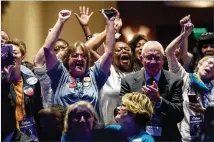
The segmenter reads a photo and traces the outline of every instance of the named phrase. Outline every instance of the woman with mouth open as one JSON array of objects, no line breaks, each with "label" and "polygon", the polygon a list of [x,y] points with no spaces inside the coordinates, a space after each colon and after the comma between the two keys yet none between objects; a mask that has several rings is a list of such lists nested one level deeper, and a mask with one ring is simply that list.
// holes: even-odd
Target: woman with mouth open
[{"label": "woman with mouth open", "polygon": [[207,107],[212,106],[214,106],[214,86],[213,88],[214,82],[214,56],[206,56],[201,59],[198,63],[194,73],[187,73],[185,70],[178,61],[174,53],[176,49],[184,40],[186,38],[191,34],[193,27],[194,27],[192,23],[188,23],[184,25],[184,31],[175,39],[170,43],[166,49],[166,55],[170,71],[182,77],[184,81],[183,90],[183,97],[184,101],[183,103],[184,115],[184,119],[179,123],[178,127],[182,136],[182,141],[192,141],[196,140],[197,141],[199,140],[200,132],[200,123],[203,121],[204,113]]},{"label": "woman with mouth open", "polygon": [[54,45],[59,36],[62,29],[65,23],[71,16],[71,11],[67,10],[61,10],[58,15],[58,19],[56,23],[47,37],[45,41],[44,47],[44,53],[48,74],[51,80],[51,84],[53,91],[53,98],[54,104],[59,104],[63,106],[67,106],[81,100],[87,101],[91,103],[97,112],[98,112],[99,93],[101,89],[105,83],[110,73],[110,66],[112,62],[113,50],[115,44],[114,29],[114,17],[110,19],[106,18],[107,30],[106,41],[107,47],[105,52],[99,60],[93,66],[89,68],[90,53],[89,52],[87,46],[89,46],[88,43],[84,43],[78,42],[68,48],[62,60],[58,59],[54,51]]},{"label": "woman with mouth open", "polygon": [[105,125],[113,124],[117,124],[116,123],[114,115],[114,111],[119,104],[120,103],[120,99],[119,95],[120,91],[121,78],[122,78],[128,74],[133,73],[131,72],[135,71],[134,60],[132,60],[133,55],[132,57],[131,49],[127,43],[121,41],[117,41],[115,45],[113,58],[113,62],[110,69],[111,74],[110,75],[106,83],[102,89],[101,91],[100,106],[102,115]]}]

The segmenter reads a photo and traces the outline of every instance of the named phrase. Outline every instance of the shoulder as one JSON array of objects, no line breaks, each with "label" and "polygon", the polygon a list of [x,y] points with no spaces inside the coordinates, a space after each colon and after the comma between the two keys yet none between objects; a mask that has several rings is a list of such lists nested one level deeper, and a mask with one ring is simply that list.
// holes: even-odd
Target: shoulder
[{"label": "shoulder", "polygon": [[134,72],[131,73],[122,78],[122,80],[124,80],[129,81],[134,79],[135,78],[141,78],[143,74],[143,72],[141,69],[140,71]]},{"label": "shoulder", "polygon": [[152,136],[146,133],[143,133],[142,135],[137,138],[132,140],[132,142],[155,142]]},{"label": "shoulder", "polygon": [[109,129],[114,130],[120,130],[121,128],[121,126],[119,125],[109,125],[105,127],[105,130],[111,130]]},{"label": "shoulder", "polygon": [[183,81],[183,79],[181,77],[174,73],[170,72],[166,70],[163,70],[163,72],[166,78],[170,83],[179,81]]}]

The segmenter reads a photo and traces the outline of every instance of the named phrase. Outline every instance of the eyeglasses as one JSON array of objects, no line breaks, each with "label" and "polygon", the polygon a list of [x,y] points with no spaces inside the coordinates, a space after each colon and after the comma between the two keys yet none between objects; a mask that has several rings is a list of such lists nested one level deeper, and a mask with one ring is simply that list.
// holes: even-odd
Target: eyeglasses
[{"label": "eyeglasses", "polygon": [[66,49],[67,47],[68,46],[63,46],[62,45],[54,47],[54,51],[58,51],[60,49]]},{"label": "eyeglasses", "polygon": [[160,61],[164,58],[161,56],[143,56],[145,57],[141,56],[140,55],[141,60],[144,58],[149,61],[153,61],[152,60],[156,61]]},{"label": "eyeglasses", "polygon": [[82,58],[86,59],[88,57],[86,55],[82,54],[75,53],[70,55],[72,56],[70,57],[74,58],[78,58],[80,56]]},{"label": "eyeglasses", "polygon": [[128,47],[118,47],[116,50],[116,52],[121,52],[124,48],[124,50],[129,52],[130,50],[130,48]]}]

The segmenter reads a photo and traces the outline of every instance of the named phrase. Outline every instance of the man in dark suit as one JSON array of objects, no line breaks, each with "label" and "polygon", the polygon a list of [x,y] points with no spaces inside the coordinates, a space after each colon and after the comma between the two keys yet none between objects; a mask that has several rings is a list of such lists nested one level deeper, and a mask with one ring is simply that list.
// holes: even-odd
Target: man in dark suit
[{"label": "man in dark suit", "polygon": [[155,41],[148,41],[143,47],[141,56],[141,60],[144,67],[139,71],[126,76],[126,77],[122,78],[121,82],[121,86],[120,95],[122,96],[127,93],[132,92],[142,92],[148,96],[154,104],[155,112],[153,116],[152,121],[146,126],[146,131],[155,138],[155,141],[181,141],[181,136],[177,127],[177,123],[181,121],[184,115],[183,110],[182,101],[183,103],[182,94],[182,90],[183,82],[181,78],[174,74],[167,71],[162,68],[164,61],[163,62],[164,51],[162,46],[159,42]]}]

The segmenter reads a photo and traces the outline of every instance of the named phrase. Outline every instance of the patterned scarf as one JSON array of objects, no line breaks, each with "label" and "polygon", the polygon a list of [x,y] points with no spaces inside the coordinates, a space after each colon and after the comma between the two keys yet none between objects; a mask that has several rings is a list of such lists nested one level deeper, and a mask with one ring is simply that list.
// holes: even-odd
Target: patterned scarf
[{"label": "patterned scarf", "polygon": [[[209,83],[205,84],[195,73],[191,73],[189,74],[190,80],[190,85],[195,91],[200,93],[202,100],[203,105],[206,109],[207,106],[209,106],[210,102],[209,96],[206,94],[209,94],[210,91],[211,92],[212,86],[210,87],[209,88]],[[211,94],[210,92],[210,96]]]}]

